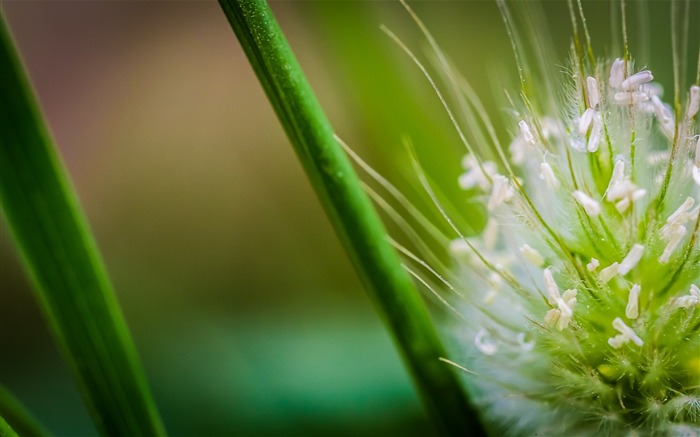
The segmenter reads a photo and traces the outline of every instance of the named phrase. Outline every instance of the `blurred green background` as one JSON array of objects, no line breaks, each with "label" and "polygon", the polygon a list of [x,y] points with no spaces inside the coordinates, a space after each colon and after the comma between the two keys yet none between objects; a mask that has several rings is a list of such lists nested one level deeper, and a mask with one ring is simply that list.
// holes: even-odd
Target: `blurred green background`
[{"label": "blurred green background", "polygon": [[[65,1],[4,1],[1,5],[34,84],[46,118],[87,213],[142,358],[159,407],[171,435],[423,435],[433,433],[397,353],[326,220],[218,4],[208,1]],[[426,45],[399,3],[347,1],[277,1],[271,5],[339,135],[421,205],[401,143],[403,134],[412,137],[422,163],[441,189],[458,204],[464,200],[464,226],[478,228],[482,219],[455,184],[463,149],[434,95],[417,69],[378,28],[383,22],[426,60]],[[61,436],[95,435],[95,430],[35,304],[4,224],[1,233],[0,378],[50,430]],[[502,89],[515,89],[515,65],[496,5],[488,1],[417,2],[414,6],[457,67],[480,93],[504,141],[510,136],[500,116],[505,113]],[[558,65],[566,65],[570,28],[565,2],[544,2]],[[592,2],[588,7],[591,20],[601,17],[593,36],[604,54],[610,53],[607,2]],[[669,40],[655,41],[650,53],[670,62]],[[670,68],[654,72],[669,84]],[[668,2],[655,2],[650,5],[668,13]]]}]

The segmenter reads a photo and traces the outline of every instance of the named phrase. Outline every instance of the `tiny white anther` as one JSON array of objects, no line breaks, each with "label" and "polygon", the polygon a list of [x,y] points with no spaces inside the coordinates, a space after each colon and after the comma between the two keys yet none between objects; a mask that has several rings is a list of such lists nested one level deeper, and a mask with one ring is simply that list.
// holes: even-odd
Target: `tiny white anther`
[{"label": "tiny white anther", "polygon": [[688,295],[685,295],[671,300],[671,309],[684,308],[689,308],[696,305],[700,305],[700,289],[695,284],[691,284]]},{"label": "tiny white anther", "polygon": [[687,112],[687,119],[691,119],[697,114],[700,109],[700,86],[694,85],[690,87],[690,94]]},{"label": "tiny white anther", "polygon": [[643,84],[639,87],[639,91],[643,92],[651,97],[656,96],[663,96],[663,88],[660,83],[654,82],[651,82]]},{"label": "tiny white anther", "polygon": [[614,88],[619,88],[624,80],[624,68],[625,64],[623,60],[624,59],[616,58],[611,67],[609,82],[610,86]]},{"label": "tiny white anther", "polygon": [[552,167],[547,163],[545,162],[540,164],[540,178],[544,180],[547,186],[554,191],[555,191],[559,188],[560,184],[554,173]]},{"label": "tiny white anther", "polygon": [[587,269],[592,272],[596,270],[600,265],[600,261],[595,258],[591,258],[591,260],[587,265]]},{"label": "tiny white anther", "polygon": [[688,212],[695,202],[694,198],[688,196],[685,201],[667,218],[666,222],[670,224],[684,224],[688,219],[686,216],[686,212]]},{"label": "tiny white anther", "polygon": [[516,340],[521,348],[522,349],[526,351],[530,351],[530,350],[534,349],[535,343],[535,341],[526,341],[526,334],[523,332],[517,334],[516,339]]},{"label": "tiny white anther", "polygon": [[510,154],[511,162],[516,165],[522,165],[526,160],[526,149],[528,145],[523,138],[522,135],[517,135],[511,142],[509,146],[509,150]]},{"label": "tiny white anther", "polygon": [[692,176],[694,181],[696,185],[700,186],[700,167],[698,166],[693,166],[692,171]]},{"label": "tiny white anther", "polygon": [[591,108],[587,108],[581,116],[579,120],[578,129],[580,135],[585,135],[588,131],[593,120],[595,115],[595,110]]},{"label": "tiny white anther", "polygon": [[639,346],[642,346],[644,343],[642,339],[628,326],[619,318],[615,318],[612,324],[615,329],[622,335],[626,338],[625,342],[632,341]]},{"label": "tiny white anther", "polygon": [[675,122],[673,113],[669,106],[665,105],[658,96],[654,95],[651,98],[651,103],[654,112],[660,124],[661,130],[668,138],[673,138],[675,131]]},{"label": "tiny white anther", "polygon": [[545,314],[544,321],[547,326],[551,326],[555,324],[558,320],[560,318],[561,314],[560,310],[556,309],[551,309]]},{"label": "tiny white anther", "polygon": [[558,299],[562,299],[561,298],[558,287],[555,281],[549,267],[544,270],[543,275],[545,287],[548,295],[548,301],[551,305],[555,305]]},{"label": "tiny white anther", "polygon": [[621,84],[621,88],[627,90],[635,90],[641,85],[652,81],[653,77],[652,73],[648,70],[643,70],[634,74],[623,80]]},{"label": "tiny white anther", "polygon": [[625,163],[623,160],[620,159],[615,162],[612,174],[606,192],[610,191],[624,179]]},{"label": "tiny white anther", "polygon": [[599,275],[599,280],[604,284],[608,282],[615,276],[618,274],[618,270],[619,264],[618,262],[614,262],[614,263],[607,267],[602,269]]},{"label": "tiny white anther", "polygon": [[488,201],[487,208],[490,212],[493,210],[504,202],[510,199],[513,195],[513,189],[507,177],[501,175],[497,175],[492,178],[493,183],[491,195]]},{"label": "tiny white anther", "polygon": [[531,145],[535,145],[535,140],[530,128],[525,120],[521,120],[519,123],[519,127],[524,139],[527,143]]},{"label": "tiny white anther", "polygon": [[621,334],[608,339],[608,344],[615,349],[619,349],[620,348],[628,341],[627,337]]},{"label": "tiny white anther", "polygon": [[495,247],[497,241],[498,235],[498,224],[495,219],[491,218],[490,217],[483,232],[482,236],[486,249],[491,250]]},{"label": "tiny white anther", "polygon": [[467,171],[461,175],[458,180],[458,183],[461,188],[465,190],[473,188],[477,186],[484,190],[487,190],[491,184],[489,180],[490,177],[496,174],[497,168],[496,164],[491,161],[483,161],[480,166],[477,160],[471,155],[465,155],[462,161],[462,165]]},{"label": "tiny white anther", "polygon": [[588,141],[587,146],[587,151],[592,153],[597,151],[601,140],[602,135],[602,120],[600,115],[597,111],[594,115],[591,130]]},{"label": "tiny white anther", "polygon": [[638,264],[642,257],[644,252],[645,246],[638,244],[634,244],[626,256],[619,265],[618,270],[618,274],[624,276],[632,270]]},{"label": "tiny white anther", "polygon": [[629,293],[627,306],[626,307],[626,317],[630,319],[636,319],[639,314],[639,297],[641,289],[640,285],[634,283]]},{"label": "tiny white anther", "polygon": [[586,80],[588,91],[588,104],[589,108],[594,108],[598,105],[600,101],[600,97],[597,80],[593,77],[589,76]]},{"label": "tiny white anther", "polygon": [[524,257],[526,259],[535,266],[538,267],[542,266],[544,263],[544,259],[540,253],[536,250],[524,243],[519,249],[521,253]]},{"label": "tiny white anther", "polygon": [[620,182],[609,188],[606,194],[606,200],[610,201],[614,201],[631,195],[637,187],[628,179]]},{"label": "tiny white anther", "polygon": [[672,225],[666,229],[664,236],[667,238],[667,244],[662,254],[658,259],[659,263],[664,264],[668,263],[672,254],[678,247],[681,241],[687,232],[686,228],[681,225]]},{"label": "tiny white anther", "polygon": [[643,92],[637,91],[631,92],[619,92],[614,95],[614,100],[616,104],[623,105],[628,105],[637,104],[645,102],[649,100],[649,96]]},{"label": "tiny white anther", "polygon": [[590,217],[595,217],[599,215],[601,211],[601,207],[599,203],[583,192],[579,190],[573,191],[573,195],[577,202],[582,206],[586,213]]},{"label": "tiny white anther", "polygon": [[488,356],[492,356],[497,352],[498,348],[496,344],[489,338],[490,336],[486,329],[482,328],[477,333],[474,340],[475,345],[479,351]]},{"label": "tiny white anther", "polygon": [[618,212],[622,214],[623,213],[628,209],[631,204],[631,202],[630,197],[624,197],[623,199],[615,203],[615,207]]}]

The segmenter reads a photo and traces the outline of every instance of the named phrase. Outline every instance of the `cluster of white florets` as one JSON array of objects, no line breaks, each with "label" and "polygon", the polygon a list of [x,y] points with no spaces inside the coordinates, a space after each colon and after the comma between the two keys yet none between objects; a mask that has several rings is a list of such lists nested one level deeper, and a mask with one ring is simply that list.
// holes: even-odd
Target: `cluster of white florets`
[{"label": "cluster of white florets", "polygon": [[479,377],[467,378],[475,398],[488,412],[485,416],[504,423],[503,431],[584,434],[598,430],[617,435],[621,432],[661,435],[700,431],[700,239],[698,227],[700,205],[700,136],[696,119],[700,108],[700,87],[693,85],[675,109],[662,101],[662,90],[649,70],[633,72],[631,60],[619,59],[592,67],[590,73],[574,75],[570,107],[560,114],[538,115],[530,108],[519,113],[518,129],[505,162],[487,161],[472,153],[464,158],[459,184],[464,189],[482,192],[489,219],[480,237],[454,240],[450,248],[459,263],[465,286],[476,292],[458,308],[469,329],[459,331],[461,344],[470,343],[464,361]]}]

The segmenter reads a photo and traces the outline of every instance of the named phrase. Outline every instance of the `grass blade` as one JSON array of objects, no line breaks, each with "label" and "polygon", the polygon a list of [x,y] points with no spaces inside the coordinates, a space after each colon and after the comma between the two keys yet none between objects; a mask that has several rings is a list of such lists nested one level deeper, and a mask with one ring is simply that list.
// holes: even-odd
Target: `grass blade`
[{"label": "grass blade", "polygon": [[[5,387],[0,385],[0,418],[6,421],[5,424],[10,429],[23,437],[42,437],[50,435],[34,417]],[[0,437],[4,437],[4,435],[0,424]],[[8,435],[12,435],[8,430]]]},{"label": "grass blade", "polygon": [[0,190],[4,214],[52,332],[59,343],[80,386],[87,405],[99,430],[106,435],[136,436],[143,435],[154,436],[163,434],[164,430],[156,411],[134,347],[107,275],[79,204],[45,127],[8,32],[4,19],[0,17],[0,157]]},{"label": "grass blade", "polygon": [[477,435],[482,433],[474,411],[469,405],[458,381],[450,368],[439,360],[445,353],[421,298],[390,244],[380,219],[362,189],[358,178],[339,144],[335,140],[333,131],[270,10],[265,0],[220,0],[221,5],[280,120],[320,200],[362,279],[374,298],[401,350],[418,388],[437,422],[448,432],[455,435]]}]

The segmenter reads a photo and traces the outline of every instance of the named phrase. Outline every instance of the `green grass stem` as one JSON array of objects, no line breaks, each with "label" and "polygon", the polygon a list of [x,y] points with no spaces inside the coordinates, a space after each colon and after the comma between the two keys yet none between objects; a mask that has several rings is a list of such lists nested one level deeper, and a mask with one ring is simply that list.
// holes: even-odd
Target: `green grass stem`
[{"label": "green grass stem", "polygon": [[[31,413],[21,404],[19,400],[8,391],[4,386],[0,385],[0,416],[5,422],[6,426],[10,428],[14,432],[24,437],[44,437],[50,435]],[[3,432],[0,427],[0,437],[4,436]],[[13,434],[8,432],[8,436]]]},{"label": "green grass stem", "polygon": [[157,436],[165,433],[157,413],[133,344],[93,238],[70,182],[43,121],[3,18],[0,16],[0,190],[4,215],[51,330],[59,344],[79,385],[98,430],[105,435],[124,436]]},{"label": "green grass stem", "polygon": [[360,276],[369,290],[395,339],[417,386],[434,418],[442,429],[451,435],[478,435],[483,433],[474,411],[470,405],[452,368],[438,359],[446,355],[426,308],[416,288],[402,267],[397,254],[391,246],[379,217],[362,188],[359,180],[344,152],[334,137],[334,133],[327,119],[265,0],[219,0],[221,5],[300,160],[325,210]]}]

